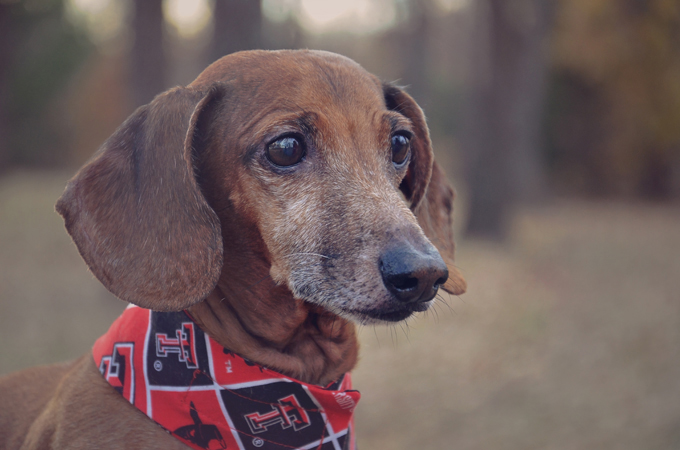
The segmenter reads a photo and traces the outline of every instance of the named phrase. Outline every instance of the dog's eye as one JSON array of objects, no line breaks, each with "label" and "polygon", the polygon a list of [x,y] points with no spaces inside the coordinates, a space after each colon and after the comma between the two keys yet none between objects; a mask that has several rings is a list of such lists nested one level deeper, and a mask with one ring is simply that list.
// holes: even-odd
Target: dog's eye
[{"label": "dog's eye", "polygon": [[392,160],[395,166],[399,167],[404,165],[408,159],[410,152],[410,141],[409,137],[403,134],[396,134],[391,138],[392,154]]},{"label": "dog's eye", "polygon": [[305,149],[301,142],[296,138],[292,136],[288,136],[279,139],[271,143],[267,146],[266,153],[268,158],[273,164],[284,167],[294,165],[300,162],[303,158],[305,154]]}]

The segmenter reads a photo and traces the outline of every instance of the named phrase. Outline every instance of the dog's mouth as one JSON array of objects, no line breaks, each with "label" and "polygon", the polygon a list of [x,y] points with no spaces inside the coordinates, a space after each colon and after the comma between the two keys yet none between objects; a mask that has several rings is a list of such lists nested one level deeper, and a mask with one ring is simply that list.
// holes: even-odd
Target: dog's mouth
[{"label": "dog's mouth", "polygon": [[433,301],[405,305],[395,304],[391,304],[386,307],[366,309],[341,309],[340,314],[360,323],[364,324],[382,322],[387,322],[391,323],[403,321],[410,317],[417,312],[422,312],[428,310]]}]

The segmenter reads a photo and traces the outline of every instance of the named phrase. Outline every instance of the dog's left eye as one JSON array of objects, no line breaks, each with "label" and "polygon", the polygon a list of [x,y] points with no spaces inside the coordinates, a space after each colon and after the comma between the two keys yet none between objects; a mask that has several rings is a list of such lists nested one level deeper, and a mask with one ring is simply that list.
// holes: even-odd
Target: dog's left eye
[{"label": "dog's left eye", "polygon": [[269,160],[276,165],[284,167],[295,165],[301,161],[305,155],[305,150],[300,140],[292,136],[288,136],[279,139],[267,145],[266,153]]},{"label": "dog's left eye", "polygon": [[392,160],[395,165],[399,168],[405,164],[408,159],[410,152],[410,141],[409,137],[403,134],[396,134],[391,138],[392,154]]}]

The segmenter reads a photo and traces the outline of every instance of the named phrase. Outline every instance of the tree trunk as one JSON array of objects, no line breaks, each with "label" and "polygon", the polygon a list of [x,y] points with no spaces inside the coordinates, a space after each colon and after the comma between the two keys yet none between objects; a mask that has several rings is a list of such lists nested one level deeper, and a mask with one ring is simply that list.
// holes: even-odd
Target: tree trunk
[{"label": "tree trunk", "polygon": [[9,114],[7,109],[9,100],[9,80],[10,76],[9,72],[10,64],[16,44],[12,39],[13,24],[11,23],[12,6],[0,3],[0,173],[6,169],[10,161],[9,136]]},{"label": "tree trunk", "polygon": [[406,85],[409,93],[426,112],[430,106],[428,50],[431,25],[430,15],[434,7],[429,0],[410,0],[409,5],[409,18],[408,27],[405,33],[401,34],[401,41],[402,54],[405,58],[405,64],[403,74],[403,81]]},{"label": "tree trunk", "polygon": [[467,123],[464,147],[469,190],[470,212],[466,233],[500,241],[506,237],[510,213],[517,202],[538,198],[544,191],[540,146],[541,115],[544,99],[547,58],[547,37],[553,5],[550,0],[479,0],[476,4],[477,35],[472,37],[472,62]]},{"label": "tree trunk", "polygon": [[165,79],[166,61],[163,44],[163,31],[164,21],[162,9],[162,0],[134,0],[134,18],[132,23],[135,37],[132,52],[130,73],[131,79],[132,95],[135,106],[139,106],[149,102],[158,94],[167,88]]},{"label": "tree trunk", "polygon": [[262,48],[262,16],[260,0],[217,0],[214,5],[214,28],[210,54],[211,62],[233,52]]}]

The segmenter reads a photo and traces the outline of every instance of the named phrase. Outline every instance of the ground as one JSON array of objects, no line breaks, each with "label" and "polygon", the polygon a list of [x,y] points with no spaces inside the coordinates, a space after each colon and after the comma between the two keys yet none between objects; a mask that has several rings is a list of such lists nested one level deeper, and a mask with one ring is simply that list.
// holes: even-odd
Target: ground
[{"label": "ground", "polygon": [[[468,294],[441,300],[433,310],[401,326],[361,328],[361,360],[354,374],[355,385],[363,394],[356,413],[360,449],[562,449],[680,449],[680,206],[568,201],[561,200],[519,212],[509,241],[505,246],[475,241],[461,241],[456,261],[469,282]],[[69,175],[61,172],[21,172],[0,179],[0,374],[39,364],[73,358],[89,350],[95,338],[102,334],[125,305],[109,294],[86,269],[53,207]]]}]

